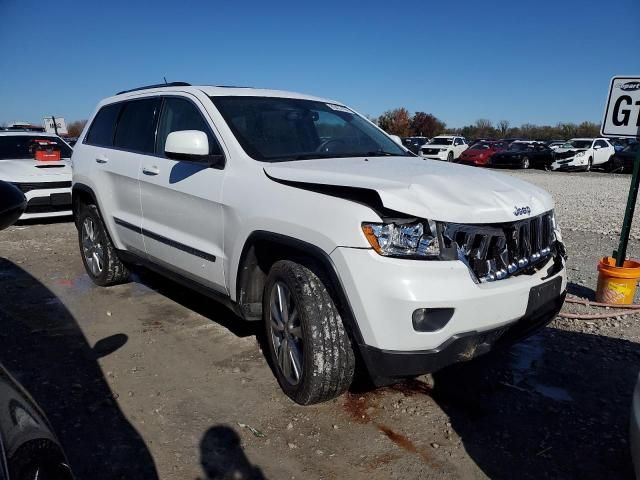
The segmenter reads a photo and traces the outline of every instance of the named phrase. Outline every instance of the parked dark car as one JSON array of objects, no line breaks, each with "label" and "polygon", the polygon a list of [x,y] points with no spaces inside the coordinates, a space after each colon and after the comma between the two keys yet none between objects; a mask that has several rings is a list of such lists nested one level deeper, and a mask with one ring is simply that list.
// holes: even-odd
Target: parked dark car
[{"label": "parked dark car", "polygon": [[629,173],[632,171],[634,162],[640,149],[640,143],[632,143],[621,150],[616,152],[615,154],[604,167],[609,171],[624,173]]},{"label": "parked dark car", "polygon": [[[71,480],[73,477],[62,448],[43,412],[22,386],[0,364],[0,480]],[[25,209],[27,203],[23,193],[11,184],[0,180],[0,229],[6,228],[18,219]]]},{"label": "parked dark car", "polygon": [[494,167],[512,167],[528,169],[529,168],[549,168],[554,159],[554,152],[545,145],[538,143],[516,141],[510,144],[508,148],[491,156],[487,165]]},{"label": "parked dark car", "polygon": [[416,136],[412,137],[403,137],[402,140],[403,145],[413,153],[418,154],[420,147],[428,142],[429,138],[421,136]]}]

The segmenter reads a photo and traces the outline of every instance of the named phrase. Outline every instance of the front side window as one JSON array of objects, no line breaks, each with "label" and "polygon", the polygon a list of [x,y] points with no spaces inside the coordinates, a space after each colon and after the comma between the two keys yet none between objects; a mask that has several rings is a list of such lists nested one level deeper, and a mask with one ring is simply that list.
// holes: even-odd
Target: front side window
[{"label": "front side window", "polygon": [[33,135],[0,136],[0,160],[17,159],[34,159],[38,142],[55,142],[56,148],[60,150],[60,158],[70,158],[73,150],[58,137],[43,136]]},{"label": "front side window", "polygon": [[605,148],[609,146],[607,144],[606,142],[602,140],[598,140],[595,145],[601,147],[601,148]]},{"label": "front side window", "polygon": [[95,117],[88,132],[85,143],[92,145],[109,147],[113,145],[113,138],[118,117],[122,104],[118,103],[116,104],[112,104],[102,107]]},{"label": "front side window", "polygon": [[364,119],[345,107],[311,100],[270,97],[238,96],[215,96],[210,98],[219,111],[246,153],[256,160],[270,162],[341,157],[376,156],[405,156],[406,152],[386,135]]},{"label": "front side window", "polygon": [[159,110],[160,98],[146,98],[146,99],[127,101],[124,105],[117,124],[114,141],[114,146],[120,148],[137,152],[150,154],[154,152],[154,146],[155,134],[154,129],[155,117]]},{"label": "front side window", "polygon": [[189,130],[196,130],[201,131],[207,134],[209,146],[209,155],[218,155],[222,153],[219,145],[206,122],[197,107],[191,102],[183,98],[171,97],[166,97],[158,127],[156,139],[156,153],[164,156],[166,140],[169,134],[176,131]]}]

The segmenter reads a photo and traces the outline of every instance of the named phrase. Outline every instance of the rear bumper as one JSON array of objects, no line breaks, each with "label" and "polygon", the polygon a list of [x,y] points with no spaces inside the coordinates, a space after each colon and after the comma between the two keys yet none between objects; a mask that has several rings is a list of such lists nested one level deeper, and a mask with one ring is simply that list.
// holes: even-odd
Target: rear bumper
[{"label": "rear bumper", "polygon": [[561,276],[532,289],[524,316],[514,322],[486,331],[473,331],[456,334],[435,349],[419,351],[387,351],[364,345],[360,347],[360,352],[374,382],[378,384],[386,384],[391,379],[413,376],[434,372],[454,363],[470,360],[493,349],[508,346],[529,336],[545,326],[555,318],[562,306],[567,292],[561,289],[563,285]]}]

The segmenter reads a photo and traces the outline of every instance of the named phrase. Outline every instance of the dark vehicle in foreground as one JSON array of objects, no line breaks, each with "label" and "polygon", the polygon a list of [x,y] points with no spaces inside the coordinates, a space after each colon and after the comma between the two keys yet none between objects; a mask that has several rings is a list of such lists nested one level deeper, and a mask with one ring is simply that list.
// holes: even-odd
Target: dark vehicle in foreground
[{"label": "dark vehicle in foreground", "polygon": [[480,141],[471,145],[467,150],[463,151],[459,158],[458,162],[463,164],[479,166],[486,166],[489,162],[492,156],[496,153],[502,151],[506,148],[506,144],[503,142],[489,141]]},{"label": "dark vehicle in foreground", "polygon": [[[61,446],[44,414],[32,398],[10,374],[0,364],[0,480],[69,480],[73,478]],[[0,229],[8,227],[19,218],[26,206],[25,195],[10,183],[0,181]]]},{"label": "dark vehicle in foreground", "polygon": [[548,169],[554,159],[554,152],[545,145],[538,143],[517,141],[510,144],[507,149],[492,155],[487,165],[494,167],[511,167],[527,169],[530,168],[541,168]]},{"label": "dark vehicle in foreground", "polygon": [[624,148],[623,150],[616,152],[605,167],[606,170],[614,172],[624,173],[628,173],[632,172],[634,162],[640,149],[640,143],[632,143]]},{"label": "dark vehicle in foreground", "polygon": [[404,147],[408,149],[413,153],[418,154],[420,147],[428,143],[430,139],[428,137],[420,136],[415,136],[411,137],[404,137],[401,139]]}]

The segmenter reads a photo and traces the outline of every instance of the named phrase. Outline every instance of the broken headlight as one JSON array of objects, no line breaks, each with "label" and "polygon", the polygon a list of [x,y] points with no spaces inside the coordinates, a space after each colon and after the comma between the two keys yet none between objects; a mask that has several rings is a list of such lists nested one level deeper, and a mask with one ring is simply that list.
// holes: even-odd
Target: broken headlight
[{"label": "broken headlight", "polygon": [[440,249],[435,221],[397,221],[385,223],[362,223],[362,231],[373,249],[379,254],[384,256],[406,258],[436,259],[440,254]]}]

